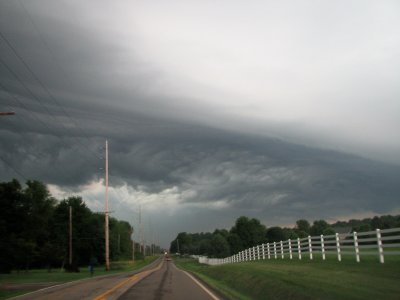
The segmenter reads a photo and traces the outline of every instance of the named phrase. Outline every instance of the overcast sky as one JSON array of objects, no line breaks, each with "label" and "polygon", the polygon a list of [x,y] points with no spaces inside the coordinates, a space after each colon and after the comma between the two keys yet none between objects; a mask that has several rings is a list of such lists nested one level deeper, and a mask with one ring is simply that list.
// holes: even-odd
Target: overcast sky
[{"label": "overcast sky", "polygon": [[37,179],[47,183],[52,193],[59,198],[80,194],[93,211],[104,209],[103,150],[105,139],[109,140],[110,180],[110,208],[115,216],[138,226],[138,208],[142,207],[147,234],[158,237],[164,247],[181,231],[198,232],[231,227],[238,216],[258,217],[265,225],[293,225],[299,218],[339,220],[400,212],[400,1],[394,1],[137,1],[0,1],[0,111],[16,111],[16,116],[0,118],[0,180]]}]

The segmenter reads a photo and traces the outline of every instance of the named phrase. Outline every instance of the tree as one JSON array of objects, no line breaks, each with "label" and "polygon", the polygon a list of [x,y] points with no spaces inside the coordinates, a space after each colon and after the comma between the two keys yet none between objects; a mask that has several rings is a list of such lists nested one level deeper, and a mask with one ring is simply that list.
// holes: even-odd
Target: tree
[{"label": "tree", "polygon": [[276,226],[268,229],[266,233],[266,237],[269,243],[270,242],[277,242],[286,240],[287,238],[282,228],[277,226]]},{"label": "tree", "polygon": [[310,235],[314,236],[318,236],[319,235],[324,234],[324,232],[333,232],[330,230],[328,231],[328,229],[333,229],[332,228],[326,221],[322,220],[316,220],[318,221],[314,221],[312,226],[310,230]]},{"label": "tree", "polygon": [[218,258],[222,258],[226,257],[230,255],[230,250],[229,245],[225,238],[220,234],[214,234],[210,242],[211,252],[211,256]]},{"label": "tree", "polygon": [[9,273],[16,265],[18,257],[17,253],[20,249],[19,235],[24,231],[24,224],[23,220],[26,213],[26,209],[24,204],[24,200],[21,184],[15,179],[9,182],[0,183],[0,204],[2,208],[0,211],[0,273]]},{"label": "tree", "polygon": [[229,244],[231,252],[231,254],[234,254],[239,252],[243,249],[244,249],[242,242],[239,236],[235,233],[229,233],[227,240]]},{"label": "tree", "polygon": [[301,220],[296,221],[296,226],[297,230],[305,232],[308,234],[310,233],[310,225],[308,221],[304,219],[299,219]]},{"label": "tree", "polygon": [[170,247],[170,251],[173,253],[180,251],[180,253],[188,253],[192,245],[192,239],[191,235],[186,233],[187,232],[182,232],[178,234],[177,238],[173,241],[171,243]]},{"label": "tree", "polygon": [[244,216],[237,218],[234,226],[231,228],[230,233],[235,234],[239,237],[242,243],[243,248],[240,250],[260,244],[265,242],[266,227],[260,223],[260,221],[254,218],[250,219]]}]

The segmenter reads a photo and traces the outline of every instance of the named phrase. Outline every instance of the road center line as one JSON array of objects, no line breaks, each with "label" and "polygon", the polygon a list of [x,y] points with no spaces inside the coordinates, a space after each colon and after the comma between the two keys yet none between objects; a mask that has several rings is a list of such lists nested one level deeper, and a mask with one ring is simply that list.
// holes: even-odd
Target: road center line
[{"label": "road center line", "polygon": [[110,289],[104,293],[93,298],[93,300],[102,300],[106,299],[107,296],[116,291],[116,290],[129,283],[134,283],[140,280],[161,268],[163,264],[162,260],[159,265],[155,268],[138,273],[134,275],[114,286]]}]

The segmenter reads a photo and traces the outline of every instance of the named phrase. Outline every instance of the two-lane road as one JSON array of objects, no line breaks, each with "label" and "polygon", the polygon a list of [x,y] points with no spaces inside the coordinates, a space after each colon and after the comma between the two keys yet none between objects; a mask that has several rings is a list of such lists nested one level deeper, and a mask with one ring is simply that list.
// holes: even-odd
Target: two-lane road
[{"label": "two-lane road", "polygon": [[163,300],[178,300],[182,299],[199,300],[214,300],[218,299],[215,295],[189,274],[177,268],[172,261],[168,261],[161,259],[147,267],[142,271],[130,273],[125,273],[107,276],[103,276],[85,280],[63,284],[38,291],[18,297],[15,299],[60,300],[114,300],[118,299],[122,300],[133,299],[148,300],[152,299]]},{"label": "two-lane road", "polygon": [[215,295],[189,274],[177,268],[172,261],[166,261],[160,269],[133,286],[118,299],[121,300],[135,299],[148,300],[188,300],[186,299],[195,300],[214,300],[218,299]]}]

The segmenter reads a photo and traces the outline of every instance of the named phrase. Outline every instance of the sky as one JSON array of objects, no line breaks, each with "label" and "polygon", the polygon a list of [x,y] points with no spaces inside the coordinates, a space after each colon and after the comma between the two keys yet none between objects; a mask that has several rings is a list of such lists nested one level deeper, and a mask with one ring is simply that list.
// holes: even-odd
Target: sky
[{"label": "sky", "polygon": [[110,208],[113,216],[128,221],[138,229],[138,215],[141,208],[147,239],[159,241],[164,248],[182,231],[193,232],[212,231],[217,228],[230,228],[238,217],[243,215],[260,219],[267,226],[293,226],[298,219],[337,221],[386,214],[400,214],[400,3],[396,1],[196,1],[81,1],[20,0],[0,1],[0,111],[14,111],[17,115],[0,118],[0,181],[36,179],[45,182],[53,195],[59,199],[79,194],[93,211],[104,211],[105,188],[104,175],[104,148],[106,139],[109,144]]}]

